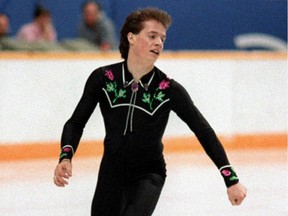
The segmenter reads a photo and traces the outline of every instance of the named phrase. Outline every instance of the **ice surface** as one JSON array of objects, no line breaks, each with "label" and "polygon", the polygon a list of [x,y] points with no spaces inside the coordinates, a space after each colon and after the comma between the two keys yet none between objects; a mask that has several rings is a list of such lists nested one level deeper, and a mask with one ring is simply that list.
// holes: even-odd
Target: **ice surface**
[{"label": "ice surface", "polygon": [[[248,189],[248,196],[241,206],[231,206],[227,198],[225,185],[217,169],[203,152],[172,154],[166,155],[168,174],[163,191],[153,216],[232,216],[287,216],[287,150],[257,150],[259,151],[228,152],[230,161],[236,169],[241,181]],[[11,162],[0,162],[0,216],[7,216],[74,216],[89,216],[91,203],[97,179],[97,175],[100,158],[83,159],[76,156],[73,162],[73,176],[70,180],[68,186],[64,188],[58,188],[53,183],[53,171],[58,159]]]}]

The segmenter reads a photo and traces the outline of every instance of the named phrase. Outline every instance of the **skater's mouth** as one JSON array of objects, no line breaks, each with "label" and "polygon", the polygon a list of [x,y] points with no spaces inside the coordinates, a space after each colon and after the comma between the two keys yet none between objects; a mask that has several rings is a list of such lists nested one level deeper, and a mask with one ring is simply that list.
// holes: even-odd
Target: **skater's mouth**
[{"label": "skater's mouth", "polygon": [[151,52],[157,55],[161,54],[160,53],[160,51],[156,50],[151,50]]}]

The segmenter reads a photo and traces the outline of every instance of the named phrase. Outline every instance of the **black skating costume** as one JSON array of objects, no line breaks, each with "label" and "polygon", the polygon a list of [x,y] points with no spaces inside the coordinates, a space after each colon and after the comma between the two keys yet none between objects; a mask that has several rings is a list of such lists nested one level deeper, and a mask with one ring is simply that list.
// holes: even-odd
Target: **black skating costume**
[{"label": "black skating costume", "polygon": [[85,125],[98,103],[104,119],[106,134],[104,141],[104,153],[100,167],[97,186],[92,205],[92,216],[145,215],[151,215],[158,200],[166,175],[165,161],[164,160],[162,139],[171,109],[184,121],[195,134],[206,152],[221,172],[227,187],[237,183],[238,178],[230,165],[224,150],[214,131],[193,103],[185,89],[174,80],[169,78],[156,67],[142,78],[138,83],[134,82],[132,75],[127,68],[126,61],[119,63],[102,67],[95,70],[88,79],[81,99],[72,116],[66,123],[64,127],[61,142],[62,151],[60,157],[60,161],[66,158],[71,159],[78,146]]}]

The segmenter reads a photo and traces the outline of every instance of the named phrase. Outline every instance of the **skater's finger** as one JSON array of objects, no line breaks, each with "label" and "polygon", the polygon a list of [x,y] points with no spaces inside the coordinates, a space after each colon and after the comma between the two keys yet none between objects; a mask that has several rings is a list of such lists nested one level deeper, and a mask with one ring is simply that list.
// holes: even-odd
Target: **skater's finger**
[{"label": "skater's finger", "polygon": [[61,187],[65,187],[65,185],[68,185],[68,182],[65,180],[63,178],[54,176],[53,181],[54,179],[54,184],[57,186]]},{"label": "skater's finger", "polygon": [[66,185],[68,185],[68,181],[64,179],[69,179],[69,176],[66,174],[62,174],[60,171],[60,174],[55,171],[54,178],[53,176],[54,182],[57,186],[64,187]]}]

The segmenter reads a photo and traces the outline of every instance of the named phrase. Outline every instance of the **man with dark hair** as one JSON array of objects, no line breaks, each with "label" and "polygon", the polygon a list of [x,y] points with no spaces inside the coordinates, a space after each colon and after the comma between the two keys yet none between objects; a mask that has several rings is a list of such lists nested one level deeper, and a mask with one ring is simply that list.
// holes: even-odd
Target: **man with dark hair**
[{"label": "man with dark hair", "polygon": [[21,28],[17,34],[17,39],[24,40],[29,42],[42,41],[56,41],[56,37],[57,37],[55,29],[52,23],[51,15],[50,11],[46,9],[41,6],[36,6],[34,12],[34,18],[32,22],[24,25]]},{"label": "man with dark hair", "polygon": [[54,176],[54,183],[61,188],[68,184],[68,180],[72,175],[72,166],[71,161],[81,138],[84,127],[98,103],[105,122],[106,134],[104,142],[104,153],[100,167],[97,185],[92,204],[91,216],[151,216],[159,199],[166,176],[166,165],[164,160],[162,139],[169,116],[171,110],[175,112],[190,128],[196,135],[201,144],[224,178],[229,198],[233,205],[240,205],[246,195],[246,188],[240,184],[237,175],[229,162],[225,152],[213,129],[195,106],[186,90],[176,81],[167,77],[163,72],[154,65],[162,51],[166,37],[166,32],[171,23],[171,16],[164,11],[153,8],[146,8],[131,13],[126,19],[121,31],[120,52],[125,61],[98,68],[90,75],[86,83],[83,95],[72,116],[66,123],[63,130],[61,141],[61,150],[59,162],[55,169]]},{"label": "man with dark hair", "polygon": [[83,19],[78,28],[78,33],[79,37],[87,40],[95,44],[101,51],[108,50],[112,50],[117,48],[117,39],[113,22],[106,15],[104,11],[103,12],[101,6],[98,2],[92,1],[88,1],[83,4],[82,9],[82,13]]}]

